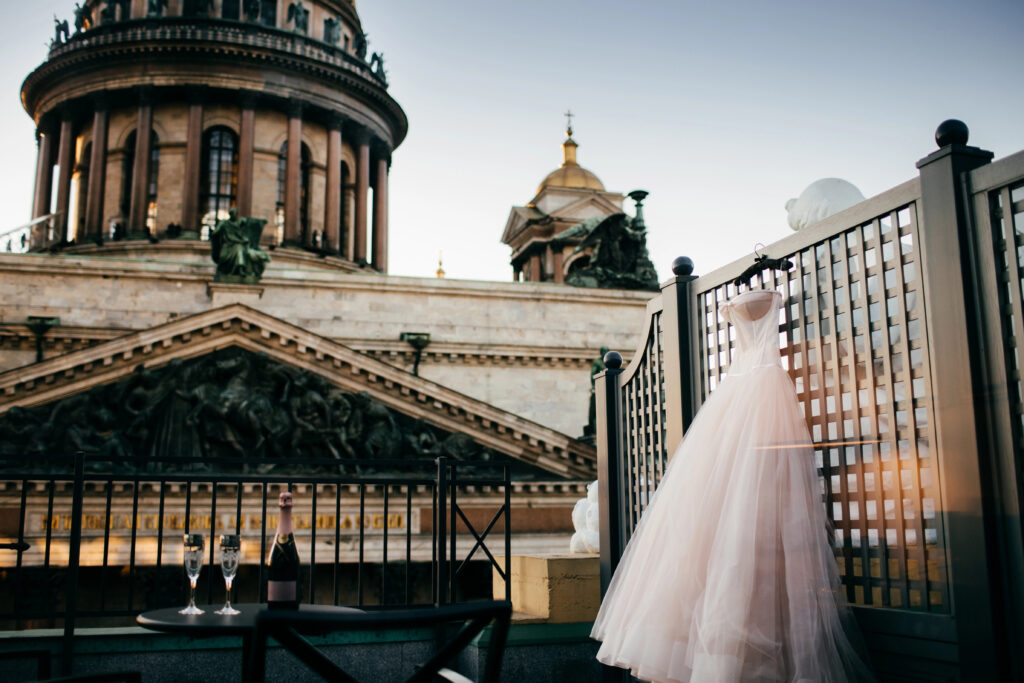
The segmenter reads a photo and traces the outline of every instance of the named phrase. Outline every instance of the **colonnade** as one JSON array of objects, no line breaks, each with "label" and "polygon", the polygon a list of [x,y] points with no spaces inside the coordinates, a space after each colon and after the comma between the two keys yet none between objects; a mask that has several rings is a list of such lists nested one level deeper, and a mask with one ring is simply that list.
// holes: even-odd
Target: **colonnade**
[{"label": "colonnade", "polygon": [[[309,107],[295,101],[288,107],[284,202],[284,246],[307,247],[318,246],[358,263],[367,263],[381,272],[387,271],[388,191],[390,151],[384,142],[375,139],[367,129],[336,114],[327,118],[326,185],[323,234],[315,241],[310,225],[303,231],[301,220],[301,166],[302,130]],[[76,118],[71,108],[64,108],[55,124],[41,125],[37,132],[38,156],[32,219],[51,214],[53,166],[59,166],[53,227],[56,242],[68,237],[68,220],[76,138],[81,114]],[[124,227],[126,235],[146,234],[148,182],[152,152],[153,96],[151,87],[139,90],[129,212]],[[104,206],[110,105],[107,96],[92,99],[92,139],[82,239],[89,239],[104,235]],[[189,90],[182,189],[181,224],[185,231],[199,231],[203,129],[204,92]],[[253,208],[255,135],[258,101],[254,94],[242,94],[239,115],[236,205],[241,216],[250,216]],[[345,187],[342,178],[342,134],[348,134],[356,157],[353,231],[342,244],[342,226]],[[47,246],[43,227],[32,234],[32,248],[39,249]],[[370,207],[370,188],[374,198]]]}]

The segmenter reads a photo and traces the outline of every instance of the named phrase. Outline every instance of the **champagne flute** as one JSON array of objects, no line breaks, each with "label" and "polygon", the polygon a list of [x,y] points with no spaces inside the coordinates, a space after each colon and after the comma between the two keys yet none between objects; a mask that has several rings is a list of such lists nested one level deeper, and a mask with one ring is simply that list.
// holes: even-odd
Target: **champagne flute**
[{"label": "champagne flute", "polygon": [[214,613],[220,615],[236,615],[241,612],[233,608],[230,602],[231,592],[233,579],[238,569],[240,558],[240,537],[236,535],[220,535],[220,562],[226,588],[226,601],[224,606]]},{"label": "champagne flute", "polygon": [[203,558],[204,538],[202,534],[185,534],[183,538],[184,542],[184,564],[191,588],[189,606],[179,611],[179,614],[188,615],[200,615],[205,612],[195,605],[195,592],[197,583],[201,570]]}]

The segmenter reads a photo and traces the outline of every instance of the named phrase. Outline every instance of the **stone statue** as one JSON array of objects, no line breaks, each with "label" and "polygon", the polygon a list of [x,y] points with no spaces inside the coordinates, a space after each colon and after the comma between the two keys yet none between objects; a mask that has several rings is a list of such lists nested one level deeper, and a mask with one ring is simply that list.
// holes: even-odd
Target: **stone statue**
[{"label": "stone statue", "polygon": [[340,18],[328,18],[324,20],[324,32],[323,41],[336,46],[340,42],[342,33]]},{"label": "stone statue", "polygon": [[255,283],[260,279],[270,256],[258,245],[266,219],[238,218],[237,209],[233,208],[229,210],[229,218],[219,221],[210,237],[212,259],[217,265],[215,281]]},{"label": "stone statue", "polygon": [[370,67],[379,80],[386,84],[386,73],[384,67],[383,53],[374,52],[371,57],[370,62]]},{"label": "stone statue", "polygon": [[213,11],[213,0],[185,0],[183,14],[186,16],[209,16]]},{"label": "stone statue", "polygon": [[54,15],[55,29],[55,35],[53,45],[60,45],[66,42],[70,39],[70,32],[69,25],[67,20],[60,20]]},{"label": "stone statue", "polygon": [[296,1],[298,2],[293,2],[289,5],[287,15],[287,20],[293,24],[295,30],[304,33],[308,33],[308,28],[309,10],[304,5],[301,0]]},{"label": "stone statue", "polygon": [[599,352],[599,356],[592,361],[590,373],[590,387],[588,417],[588,424],[584,426],[583,434],[581,440],[593,444],[596,436],[596,376],[607,369],[604,358],[609,351],[608,346],[602,346]]},{"label": "stone statue", "polygon": [[356,56],[360,59],[365,61],[368,49],[368,34],[364,33],[356,34],[354,41],[354,49]]},{"label": "stone statue", "polygon": [[260,0],[244,0],[243,5],[243,10],[246,18],[250,21],[255,21],[259,18],[260,10]]},{"label": "stone statue", "polygon": [[84,7],[78,3],[76,3],[74,11],[74,22],[76,35],[90,28],[91,26],[91,11],[88,7]]},{"label": "stone statue", "polygon": [[[625,214],[619,213],[604,218],[590,230],[577,247],[574,253],[589,248],[593,250],[589,260],[571,271],[567,279],[567,283],[575,286],[625,289],[635,289],[657,291],[659,287],[657,275],[646,248],[646,230],[641,220],[631,219]],[[557,235],[561,237],[580,226],[575,226]]]},{"label": "stone statue", "polygon": [[168,0],[148,0],[147,16],[163,16],[163,15],[167,8]]}]

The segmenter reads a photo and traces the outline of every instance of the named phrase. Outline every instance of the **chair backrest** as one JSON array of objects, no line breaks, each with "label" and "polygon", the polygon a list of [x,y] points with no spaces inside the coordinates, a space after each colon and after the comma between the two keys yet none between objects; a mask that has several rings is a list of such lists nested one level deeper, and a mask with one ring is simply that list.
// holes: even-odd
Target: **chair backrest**
[{"label": "chair backrest", "polygon": [[354,683],[358,681],[306,640],[303,635],[320,635],[342,631],[371,631],[458,626],[454,633],[406,681],[410,683],[432,682],[490,623],[494,624],[487,648],[486,662],[479,683],[497,683],[512,611],[509,601],[484,601],[475,603],[434,607],[359,613],[348,610],[287,611],[263,610],[256,616],[249,666],[250,680],[262,683],[265,679],[268,638],[272,637],[308,667],[326,680]]}]

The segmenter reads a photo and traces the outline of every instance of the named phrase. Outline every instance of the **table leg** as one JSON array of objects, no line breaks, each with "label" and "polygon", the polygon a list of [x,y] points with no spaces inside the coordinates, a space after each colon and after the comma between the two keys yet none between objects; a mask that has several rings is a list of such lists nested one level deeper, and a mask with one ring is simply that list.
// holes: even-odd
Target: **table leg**
[{"label": "table leg", "polygon": [[249,683],[252,679],[252,650],[253,636],[251,631],[247,631],[242,637],[242,665],[241,669],[242,675],[241,679],[242,683]]}]

